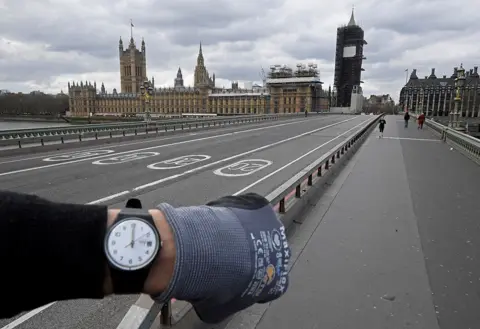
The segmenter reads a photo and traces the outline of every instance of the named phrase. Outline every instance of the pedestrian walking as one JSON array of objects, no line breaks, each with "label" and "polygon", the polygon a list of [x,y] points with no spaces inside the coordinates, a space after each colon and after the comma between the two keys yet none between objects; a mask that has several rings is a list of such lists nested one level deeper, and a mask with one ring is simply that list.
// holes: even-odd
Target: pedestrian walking
[{"label": "pedestrian walking", "polygon": [[410,118],[409,112],[407,110],[404,116],[405,126],[406,129],[408,127],[408,123]]},{"label": "pedestrian walking", "polygon": [[423,129],[423,127],[425,120],[425,114],[423,113],[421,114],[420,114],[417,120],[418,120],[418,125],[417,129]]},{"label": "pedestrian walking", "polygon": [[379,121],[379,131],[380,133],[379,138],[383,138],[383,134],[386,123],[386,121],[383,116]]}]

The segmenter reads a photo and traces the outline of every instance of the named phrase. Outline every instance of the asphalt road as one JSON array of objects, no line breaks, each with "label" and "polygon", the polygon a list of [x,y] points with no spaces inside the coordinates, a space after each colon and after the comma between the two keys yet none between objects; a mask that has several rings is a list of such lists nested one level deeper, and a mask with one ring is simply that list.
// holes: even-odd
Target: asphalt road
[{"label": "asphalt road", "polygon": [[[145,207],[152,207],[161,202],[167,202],[177,206],[182,205],[201,204],[224,195],[248,191],[264,194],[268,193],[361,127],[373,117],[365,116],[331,115],[221,129],[210,131],[105,146],[92,149],[76,149],[67,153],[52,152],[29,157],[0,158],[0,187],[7,190],[31,193],[54,200],[68,202],[105,204],[113,207],[122,205],[128,197],[136,196],[141,199]],[[13,319],[0,321],[0,329],[4,329],[10,323],[8,329],[45,328],[116,328],[132,304],[138,299],[138,295],[122,297],[113,297],[102,300],[79,300],[55,303],[44,310],[26,319],[31,313],[22,314]]]},{"label": "asphalt road", "polygon": [[478,206],[480,167],[432,134],[428,129],[418,130],[414,124],[405,130],[401,116],[386,116],[387,123],[384,138],[378,138],[378,130],[373,132],[318,202],[316,206],[289,238],[292,249],[290,286],[285,296],[267,306],[257,304],[238,315],[226,329],[283,329],[342,328],[395,329],[399,328],[424,329],[480,328],[480,264],[479,260],[480,207]]}]

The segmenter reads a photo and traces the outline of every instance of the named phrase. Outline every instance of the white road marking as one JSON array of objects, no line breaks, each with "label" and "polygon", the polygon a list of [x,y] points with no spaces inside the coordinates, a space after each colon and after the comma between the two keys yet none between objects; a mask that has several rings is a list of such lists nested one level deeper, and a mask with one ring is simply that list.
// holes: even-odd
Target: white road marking
[{"label": "white road marking", "polygon": [[29,319],[34,316],[56,303],[54,302],[51,303],[43,306],[33,310],[16,319],[5,326],[0,329],[12,329],[16,327]]},{"label": "white road marking", "polygon": [[185,155],[175,158],[166,160],[148,165],[147,168],[157,170],[175,169],[179,168],[199,162],[207,160],[212,157],[208,155]]},{"label": "white road marking", "polygon": [[55,156],[44,158],[43,161],[50,162],[56,162],[72,160],[87,158],[113,153],[116,151],[112,150],[106,150],[104,149],[102,150],[82,151]]},{"label": "white road marking", "polygon": [[124,155],[115,156],[110,158],[97,160],[97,161],[92,162],[92,164],[97,165],[110,165],[123,163],[137,160],[144,159],[149,157],[156,156],[160,154],[159,152],[140,152],[136,153],[132,153]]},{"label": "white road marking", "polygon": [[104,202],[115,198],[124,195],[129,194],[129,192],[128,190],[107,196],[100,199],[89,202],[87,204],[91,205],[92,204],[96,204]]},{"label": "white road marking", "polygon": [[229,157],[189,170],[182,173],[166,177],[159,180],[148,183],[137,187],[132,190],[132,192],[136,192],[143,189],[163,183],[198,171],[207,168],[214,166],[218,164],[238,158],[256,152],[293,140],[297,139],[302,137],[316,132],[322,130],[338,125],[342,123],[356,119],[355,117],[322,127],[291,137],[272,143],[238,154]]},{"label": "white road marking", "polygon": [[[26,321],[32,317],[36,315],[55,304],[56,302],[51,303],[43,306],[33,310],[25,314],[21,317],[1,328],[0,329],[12,329],[18,326]],[[319,131],[342,123],[356,119],[357,117],[345,120],[326,126],[317,129],[313,131],[308,132],[271,144],[261,147],[261,148],[249,151],[248,154],[255,152],[260,149],[262,149],[304,136],[313,132]],[[115,198],[119,196],[125,195],[130,193],[130,191],[124,191],[107,196],[100,199],[89,202],[86,204],[96,204],[104,202]],[[138,316],[144,310],[136,309],[134,304],[130,309],[132,309],[132,311],[127,319],[123,318],[127,321],[129,318]],[[241,154],[235,156],[224,159],[208,165],[207,166],[213,165],[236,158],[245,154]],[[182,174],[171,176],[170,175],[170,179],[175,179],[173,177],[180,177],[194,171],[187,171]],[[279,125],[275,126],[271,126],[259,128],[260,129],[267,129],[271,127],[278,127]],[[53,164],[55,165],[43,166],[48,167],[64,164],[65,163]],[[92,158],[88,159],[83,159],[76,162],[87,160],[92,160]],[[0,176],[4,175],[9,173],[0,173]],[[225,135],[217,135],[218,138]],[[176,143],[171,144],[166,145],[175,145]],[[198,170],[203,169],[201,166],[200,169],[196,168]],[[250,130],[246,130],[245,132],[252,131]],[[258,130],[257,128],[252,130]],[[230,134],[224,134],[227,135],[232,135]],[[282,124],[281,126],[286,124]]]},{"label": "white road marking", "polygon": [[212,172],[216,175],[227,177],[241,177],[246,176],[263,169],[267,167],[273,163],[272,161],[260,159],[248,159],[242,160],[237,162],[217,169]]},{"label": "white road marking", "polygon": [[[174,136],[166,137],[161,138],[161,137],[145,140],[135,142],[125,143],[115,143],[115,147],[131,146],[132,145],[143,144],[161,141],[180,138],[183,138],[187,135],[178,135]],[[45,155],[41,156],[37,156],[33,157],[10,160],[0,162],[0,166],[2,164],[18,162],[31,160],[40,159],[45,157]],[[228,131],[240,129],[243,127],[241,126],[226,126],[222,127],[222,131]],[[201,132],[189,133],[188,136],[202,135],[207,134],[211,134],[213,131],[199,131]],[[271,121],[264,123],[253,124],[253,126],[272,127],[277,126],[276,124],[270,125]],[[295,121],[291,123],[300,123],[308,120],[291,119]],[[111,146],[106,146],[97,148],[95,149],[100,149],[111,148]],[[322,117],[320,118],[316,118],[313,120],[320,120],[326,117]],[[54,156],[66,154],[66,153],[59,153]],[[1,149],[0,154],[1,156]]]},{"label": "white road marking", "polygon": [[135,304],[131,306],[127,313],[125,315],[120,323],[115,329],[135,329],[139,328],[142,323],[147,316],[151,308],[154,304],[154,301],[150,297],[150,296],[145,294],[141,294]]},{"label": "white road marking", "polygon": [[134,304],[130,308],[120,323],[117,327],[117,329],[134,329],[139,328],[143,321],[146,317],[150,310],[150,308],[146,308],[140,307]]},{"label": "white road marking", "polygon": [[413,138],[395,137],[385,137],[385,136],[381,138],[386,139],[401,140],[405,140],[422,141],[435,142],[439,142],[442,140],[436,139],[431,139]]},{"label": "white road marking", "polygon": [[343,136],[365,123],[366,122],[363,122],[359,124],[339,135],[320,145],[299,157],[276,170],[270,173],[258,180],[249,185],[237,192],[233,194],[235,196],[240,194],[255,186],[261,182],[281,171],[286,168],[297,162],[303,158],[311,154],[319,149]]},{"label": "white road marking", "polygon": [[[98,150],[102,150],[107,148],[118,147],[129,146],[138,144],[142,144],[155,142],[173,139],[178,138],[185,137],[185,135],[179,135],[170,137],[160,138],[160,137],[149,140],[145,140],[129,143],[115,143],[115,145],[110,145],[92,149],[82,150],[85,152],[88,152]],[[10,160],[0,162],[0,165],[3,164],[32,160],[41,159],[45,157],[45,155],[41,156],[37,156],[33,157]],[[74,149],[70,152],[60,153],[53,154],[52,156],[58,156],[70,154],[76,152]],[[83,151],[77,149],[77,153]],[[192,133],[191,135],[197,135],[197,133]],[[1,156],[1,149],[0,154]]]},{"label": "white road marking", "polygon": [[[291,122],[277,125],[257,128],[239,131],[217,135],[205,137],[177,142],[149,147],[138,149],[115,153],[115,155],[125,154],[154,149],[190,143],[229,136],[237,134],[245,133],[253,131],[269,129],[294,124],[298,124],[304,121],[294,121],[296,122]],[[100,156],[57,163],[46,165],[27,168],[6,172],[0,173],[0,176],[5,176],[20,173],[37,170],[59,166],[76,163],[92,160],[103,158],[109,155]],[[357,119],[354,117],[334,124],[339,124],[347,121]]]}]

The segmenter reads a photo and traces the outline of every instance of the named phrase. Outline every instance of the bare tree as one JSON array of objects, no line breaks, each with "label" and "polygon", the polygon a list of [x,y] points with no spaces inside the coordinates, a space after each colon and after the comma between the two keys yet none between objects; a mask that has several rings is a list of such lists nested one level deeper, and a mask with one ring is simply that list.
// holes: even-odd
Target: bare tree
[{"label": "bare tree", "polygon": [[9,93],[0,95],[0,115],[38,115],[53,116],[64,115],[66,110],[68,110],[68,96],[63,94],[53,95],[33,92],[29,94],[17,93]]}]

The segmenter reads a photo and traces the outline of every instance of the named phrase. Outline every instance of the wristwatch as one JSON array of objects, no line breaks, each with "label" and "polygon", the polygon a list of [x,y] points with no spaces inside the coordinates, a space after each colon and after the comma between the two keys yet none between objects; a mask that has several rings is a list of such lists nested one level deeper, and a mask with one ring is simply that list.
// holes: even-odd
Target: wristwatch
[{"label": "wristwatch", "polygon": [[104,242],[104,249],[112,280],[113,290],[114,294],[131,294],[141,292],[150,270],[162,246],[160,235],[155,225],[153,218],[147,210],[141,208],[141,202],[137,199],[130,199],[127,203],[126,207],[120,211],[113,223],[107,231]]}]

